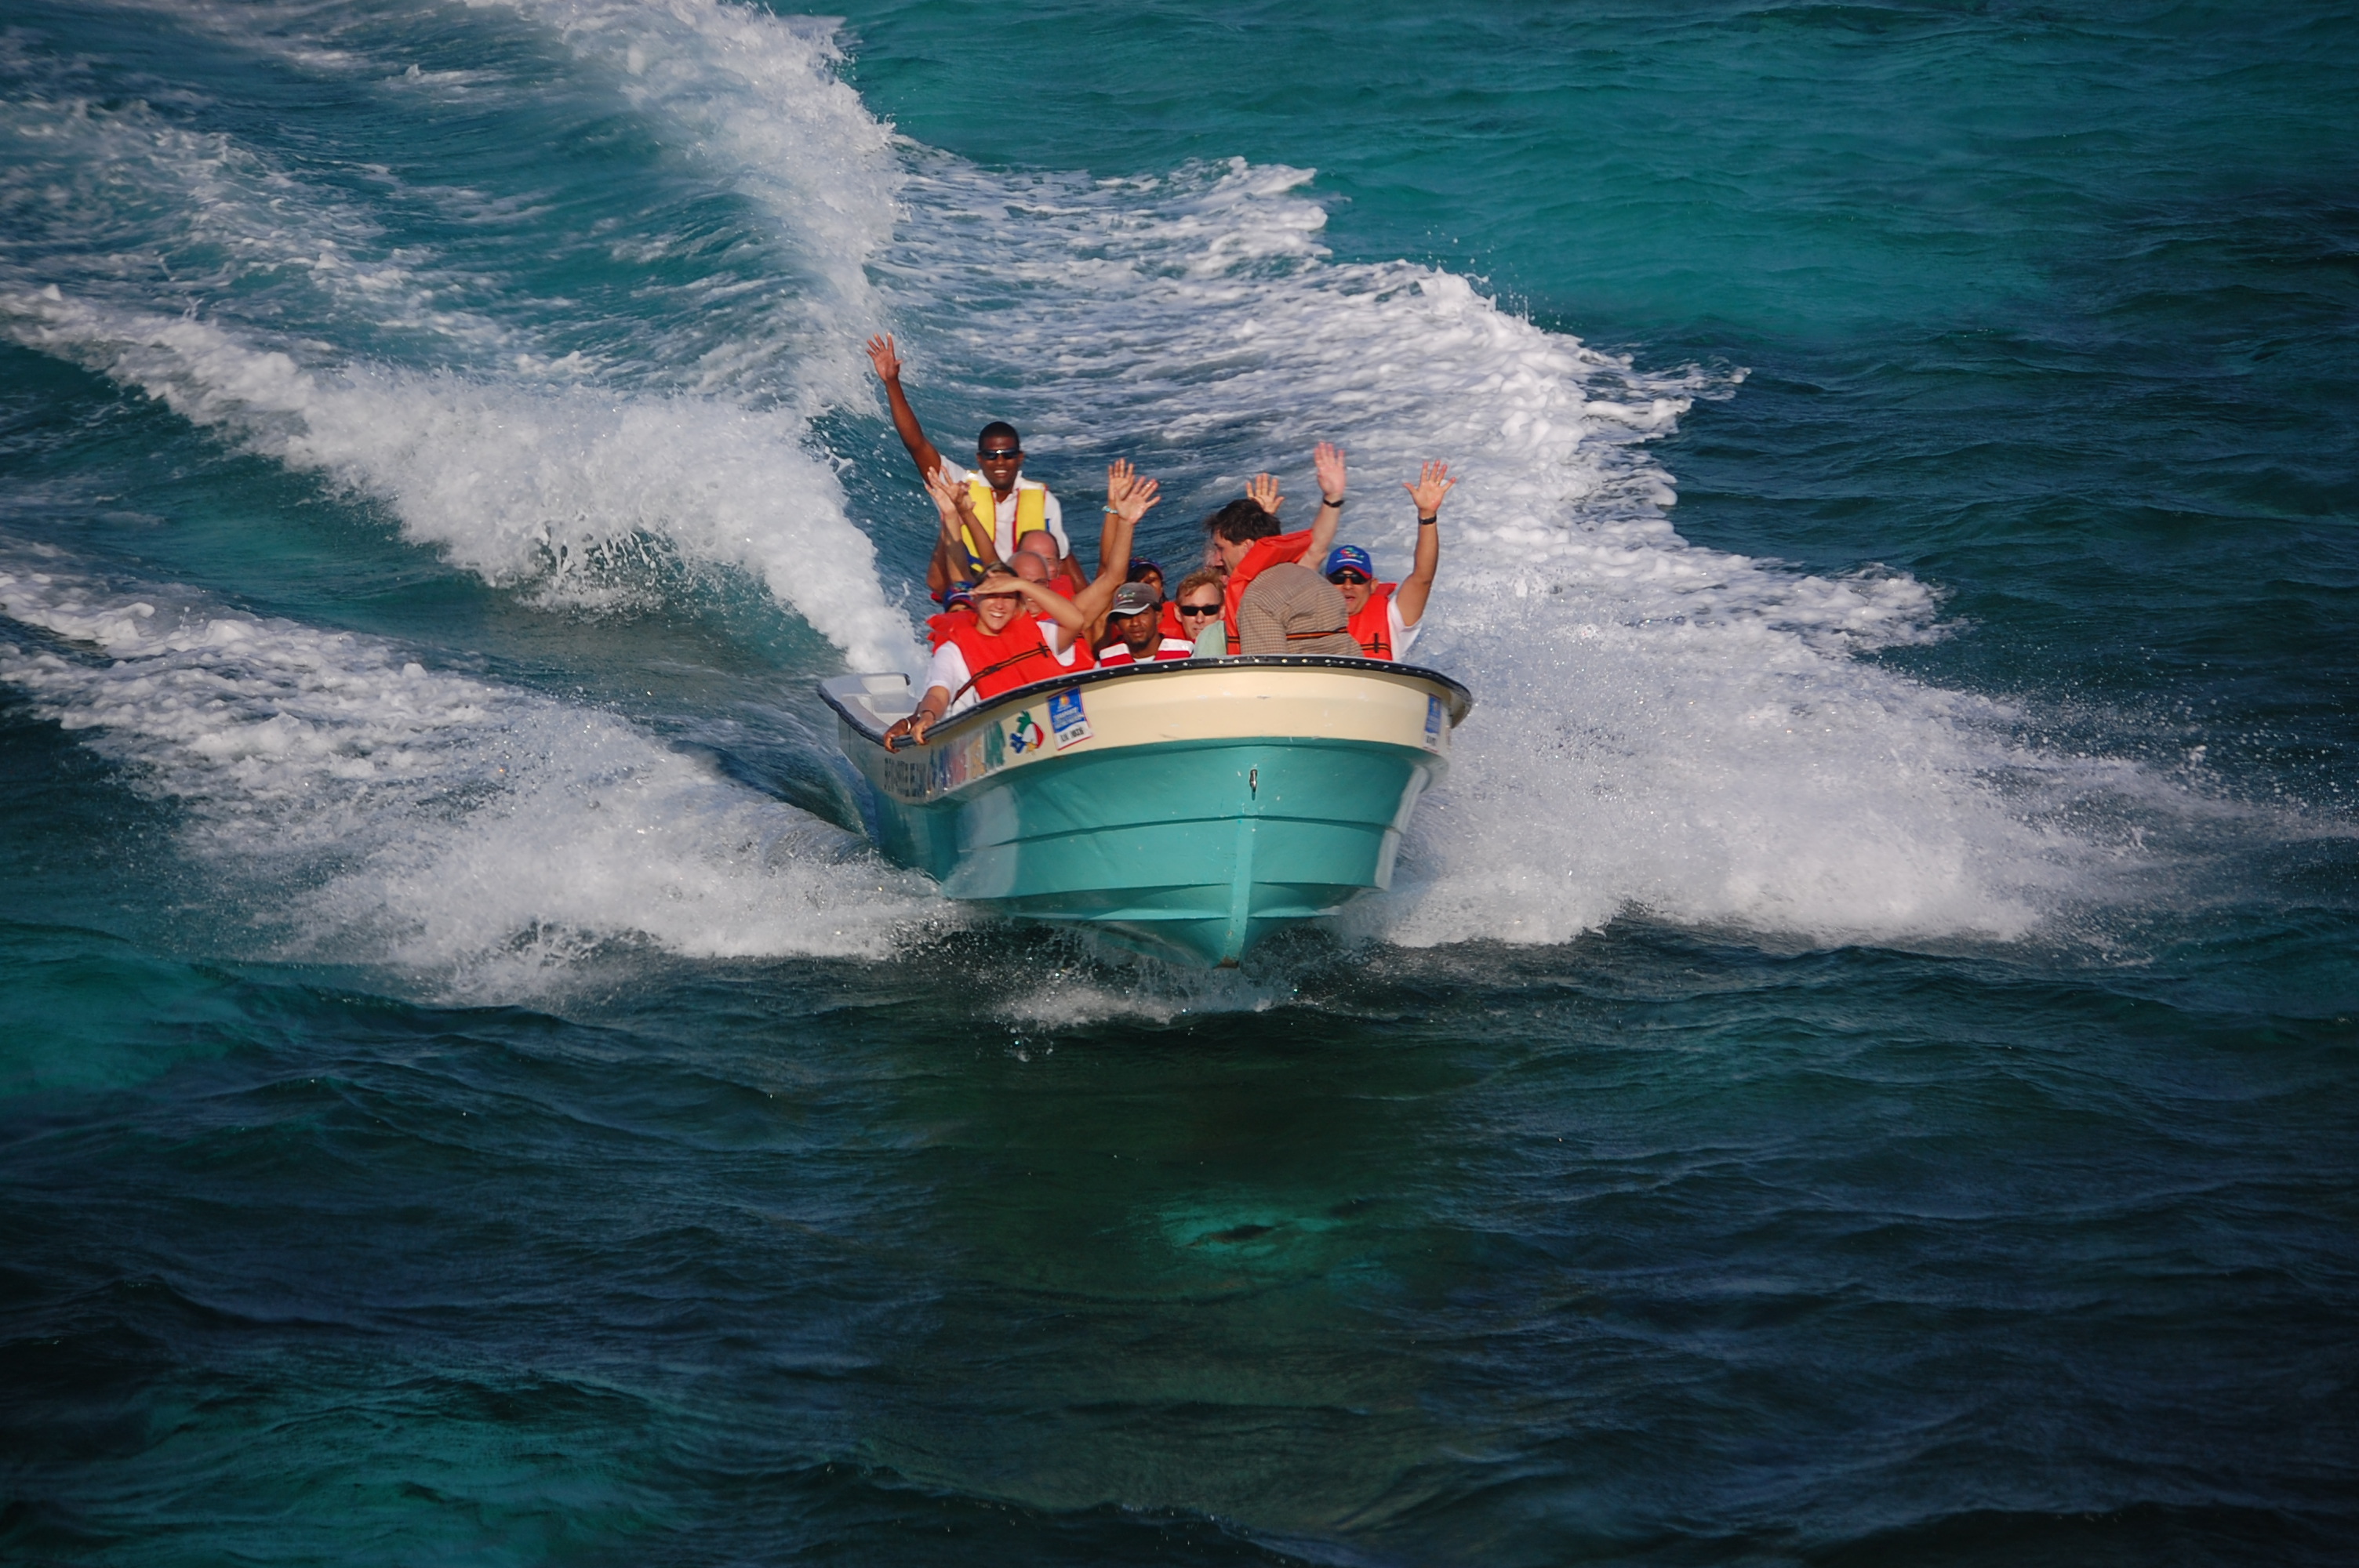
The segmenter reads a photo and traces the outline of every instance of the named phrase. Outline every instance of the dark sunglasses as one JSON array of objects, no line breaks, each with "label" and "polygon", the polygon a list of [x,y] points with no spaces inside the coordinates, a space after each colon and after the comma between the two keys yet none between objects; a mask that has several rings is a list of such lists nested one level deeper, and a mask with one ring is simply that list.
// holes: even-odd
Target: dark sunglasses
[{"label": "dark sunglasses", "polygon": [[1355,570],[1345,569],[1332,575],[1329,581],[1340,584],[1364,584],[1372,580],[1369,577]]},{"label": "dark sunglasses", "polygon": [[1177,606],[1177,612],[1182,616],[1208,616],[1219,614],[1223,606],[1217,604],[1206,606],[1183,604]]},{"label": "dark sunglasses", "polygon": [[1020,446],[1004,449],[978,449],[978,460],[987,462],[997,460],[1020,459],[1024,454]]}]

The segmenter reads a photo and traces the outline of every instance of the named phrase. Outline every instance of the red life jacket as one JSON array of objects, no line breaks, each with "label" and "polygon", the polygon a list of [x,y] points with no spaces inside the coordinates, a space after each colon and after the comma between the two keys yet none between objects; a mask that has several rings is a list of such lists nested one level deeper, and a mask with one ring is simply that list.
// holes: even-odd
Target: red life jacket
[{"label": "red life jacket", "polygon": [[951,696],[952,705],[971,687],[982,702],[1022,686],[1070,673],[1049,650],[1044,640],[1042,623],[1019,614],[996,634],[985,633],[977,622],[951,629],[945,640],[960,648],[970,673],[967,683]]},{"label": "red life jacket", "polygon": [[[1160,639],[1159,644],[1148,662],[1175,662],[1193,657],[1193,644],[1181,638],[1166,636]],[[1097,666],[1103,668],[1119,667],[1139,663],[1126,643],[1117,641],[1098,651]]]},{"label": "red life jacket", "polygon": [[952,629],[959,625],[973,626],[976,624],[976,613],[971,610],[961,609],[940,613],[929,618],[927,624],[930,651],[938,651],[949,638]]},{"label": "red life jacket", "polygon": [[1263,537],[1253,542],[1243,559],[1228,577],[1224,598],[1224,619],[1227,653],[1233,656],[1242,653],[1237,617],[1243,595],[1254,579],[1269,567],[1284,562],[1299,561],[1308,550],[1312,531],[1307,529],[1294,533]]},{"label": "red life jacket", "polygon": [[1158,626],[1159,634],[1167,638],[1184,638],[1185,634],[1179,615],[1175,600],[1166,600],[1162,605]]},{"label": "red life jacket", "polygon": [[[1071,659],[1062,665],[1063,673],[1072,673],[1096,667],[1097,658],[1085,642],[1086,626],[1082,632],[1072,633],[1068,651]],[[1033,618],[1042,623],[1044,633],[1053,635],[1058,629],[1052,618],[1041,611],[1033,611]]]},{"label": "red life jacket", "polygon": [[1397,583],[1375,583],[1366,603],[1349,621],[1347,630],[1361,645],[1364,656],[1373,660],[1392,660],[1397,657],[1390,643],[1390,606]]}]

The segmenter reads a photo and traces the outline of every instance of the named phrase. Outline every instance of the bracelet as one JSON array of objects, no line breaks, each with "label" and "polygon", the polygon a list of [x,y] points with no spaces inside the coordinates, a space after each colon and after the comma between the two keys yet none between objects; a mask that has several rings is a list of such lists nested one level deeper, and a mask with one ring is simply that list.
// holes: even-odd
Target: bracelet
[{"label": "bracelet", "polygon": [[1328,497],[1322,492],[1321,498],[1323,506],[1340,510],[1344,506],[1348,497],[1341,499]]},{"label": "bracelet", "polygon": [[1417,521],[1420,526],[1430,525],[1438,525],[1438,514],[1430,516],[1420,515]]}]

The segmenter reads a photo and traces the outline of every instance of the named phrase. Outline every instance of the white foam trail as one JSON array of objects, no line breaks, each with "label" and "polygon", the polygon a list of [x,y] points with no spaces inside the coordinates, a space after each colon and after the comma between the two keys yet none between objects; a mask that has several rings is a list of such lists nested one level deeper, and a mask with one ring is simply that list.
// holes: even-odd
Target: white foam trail
[{"label": "white foam trail", "polygon": [[[1334,265],[1317,242],[1325,214],[1300,193],[1303,172],[1234,164],[1131,181],[991,174],[921,150],[900,192],[909,217],[889,249],[875,249],[896,192],[882,127],[833,77],[825,38],[721,0],[519,0],[630,93],[685,156],[711,161],[808,243],[837,319],[807,322],[815,366],[798,396],[865,400],[848,347],[869,308],[858,274],[867,261],[908,333],[920,379],[1017,415],[1046,460],[1077,444],[1154,460],[1158,444],[1235,451],[1234,474],[1166,473],[1224,488],[1330,436],[1354,449],[1357,502],[1347,530],[1400,568],[1411,524],[1391,484],[1427,455],[1456,460],[1466,481],[1450,504],[1445,572],[1419,656],[1467,673],[1482,701],[1446,795],[1428,804],[1403,866],[1401,892],[1372,917],[1394,940],[1560,939],[1627,907],[1840,937],[2021,933],[2088,874],[2082,841],[2042,826],[2076,795],[2121,786],[2123,767],[2023,756],[2003,743],[2004,711],[1862,664],[1856,651],[1937,635],[1932,595],[1905,575],[1815,578],[1687,544],[1668,524],[1672,483],[1644,447],[1733,377],[1649,373],[1502,312],[1459,277],[1407,264]],[[5,329],[139,384],[255,447],[389,498],[409,530],[497,580],[562,579],[576,546],[609,551],[643,537],[755,571],[862,663],[907,664],[909,645],[844,525],[771,522],[777,496],[818,494],[834,515],[833,476],[788,460],[789,422],[728,435],[734,410],[397,373],[305,369],[231,331],[18,293]],[[712,385],[748,386],[752,365],[715,362]],[[728,504],[708,515],[697,485],[721,471]]]},{"label": "white foam trail", "polygon": [[[372,216],[228,137],[190,129],[136,102],[96,109],[51,81],[59,72],[0,38],[0,71],[31,85],[0,105],[0,124],[38,153],[0,168],[0,212],[28,216],[0,243],[0,333],[137,386],[253,449],[390,503],[407,536],[491,582],[589,607],[651,592],[647,557],[747,571],[863,667],[915,667],[908,621],[886,602],[868,539],[848,521],[834,469],[811,456],[802,411],[817,406],[814,393],[774,384],[796,368],[777,332],[730,333],[727,353],[698,352],[647,390],[614,390],[582,355],[544,356],[525,333],[450,304],[456,287],[443,264],[417,248],[392,248]],[[890,202],[853,179],[830,198],[829,170],[882,158],[883,132],[830,72],[832,47],[750,13],[684,4],[634,22],[631,7],[538,6],[626,74],[633,61],[673,119],[712,132],[748,181],[810,221],[782,229],[834,282],[818,290],[779,286],[777,298],[829,322],[822,341],[808,319],[786,335],[815,354],[821,381],[853,338],[828,300],[867,291],[858,258],[890,229]],[[722,135],[712,94],[695,87],[701,70],[765,102]],[[353,343],[418,350],[437,373],[352,360]],[[266,297],[269,331],[195,317]],[[807,171],[765,181],[751,170],[772,155]],[[328,65],[348,71],[368,62],[343,49]],[[302,7],[277,21],[312,25]],[[252,31],[245,13],[222,25]]]},{"label": "white foam trail", "polygon": [[408,536],[496,584],[528,584],[576,600],[611,589],[605,564],[651,537],[692,558],[747,570],[864,668],[908,667],[916,657],[908,620],[883,600],[871,541],[847,520],[834,471],[805,452],[799,418],[706,397],[625,395],[578,384],[507,384],[378,369],[305,370],[285,352],[257,349],[212,323],[101,308],[49,290],[0,297],[0,332],[146,391],[196,424],[223,430],[255,450],[388,501]]},{"label": "white foam trail", "polygon": [[361,328],[428,344],[447,362],[538,363],[531,343],[502,322],[455,303],[462,283],[419,249],[395,246],[372,214],[223,134],[194,129],[139,101],[91,103],[89,81],[56,62],[30,59],[18,40],[0,36],[0,131],[14,153],[0,171],[0,287],[25,289],[32,280],[64,278],[117,302],[186,311],[236,289],[320,328]]},{"label": "white foam trail", "polygon": [[[785,16],[727,0],[468,0],[471,11],[506,10],[547,32],[592,83],[613,92],[683,168],[736,191],[767,216],[768,232],[757,237],[779,275],[764,279],[733,278],[718,292],[691,282],[689,316],[707,330],[682,330],[680,344],[651,328],[649,348],[672,351],[672,384],[692,391],[784,399],[806,416],[847,401],[871,400],[857,344],[883,318],[865,265],[889,240],[897,213],[898,168],[891,131],[835,73],[843,57],[832,36],[842,18]],[[453,20],[423,7],[415,16],[284,0],[224,5],[204,0],[114,0],[121,8],[158,12],[175,27],[198,29],[247,50],[345,81],[371,79],[395,105],[429,95],[482,106],[491,95],[529,105],[538,88],[529,65],[507,58],[498,72],[421,69],[416,56],[449,40]],[[395,270],[419,273],[423,298],[451,292],[423,257],[364,261],[381,288]],[[679,243],[702,252],[712,236],[625,235],[637,259],[651,262]],[[470,192],[444,192],[476,209],[489,204]],[[319,254],[328,268],[347,262],[332,250]],[[710,330],[716,308],[725,316],[725,330]],[[75,278],[74,272],[51,270],[43,280]],[[128,149],[136,159],[149,154],[134,137]]]},{"label": "white foam trail", "polygon": [[504,0],[519,14],[550,26],[575,54],[613,72],[624,100],[656,126],[667,145],[711,169],[771,214],[778,240],[794,249],[810,283],[776,302],[788,319],[777,342],[748,340],[713,351],[699,367],[697,385],[707,390],[747,385],[788,362],[803,412],[875,398],[857,346],[884,316],[867,273],[868,263],[890,242],[902,173],[892,151],[892,127],[873,115],[834,70],[843,58],[832,36],[842,18],[789,18],[724,0]]},{"label": "white foam trail", "polygon": [[1904,574],[1817,578],[1684,542],[1666,519],[1674,489],[1643,444],[1673,429],[1696,395],[1725,395],[1736,376],[1650,374],[1502,311],[1457,276],[1408,264],[1335,265],[1316,242],[1325,214],[1299,192],[1307,173],[1233,164],[1136,181],[990,174],[932,156],[908,186],[914,217],[883,270],[929,386],[962,384],[973,401],[1015,413],[1036,452],[1079,445],[1136,454],[1154,470],[1156,445],[1227,444],[1239,471],[1212,478],[1229,493],[1255,466],[1306,469],[1307,448],[1322,436],[1352,449],[1356,502],[1344,528],[1397,574],[1406,568],[1414,514],[1397,486],[1424,457],[1451,459],[1464,480],[1445,512],[1446,560],[1418,658],[1463,673],[1479,697],[1447,790],[1422,807],[1396,895],[1360,916],[1360,927],[1410,945],[1475,938],[1560,942],[1626,909],[1837,939],[2025,933],[2088,868],[2091,851],[2039,819],[2079,794],[2118,787],[2134,769],[2103,761],[2067,768],[2012,750],[2001,706],[1930,687],[1857,660],[1858,651],[1938,636],[1933,595]]},{"label": "white foam trail", "polygon": [[392,961],[495,994],[577,949],[615,937],[640,937],[686,956],[879,955],[942,912],[924,881],[883,867],[857,838],[720,776],[702,762],[663,747],[622,719],[488,682],[427,669],[379,640],[266,621],[155,593],[136,597],[19,562],[0,572],[0,611],[17,621],[104,651],[108,664],[0,642],[0,676],[153,790],[187,808],[189,847],[244,892],[266,927],[284,910],[299,952]]}]

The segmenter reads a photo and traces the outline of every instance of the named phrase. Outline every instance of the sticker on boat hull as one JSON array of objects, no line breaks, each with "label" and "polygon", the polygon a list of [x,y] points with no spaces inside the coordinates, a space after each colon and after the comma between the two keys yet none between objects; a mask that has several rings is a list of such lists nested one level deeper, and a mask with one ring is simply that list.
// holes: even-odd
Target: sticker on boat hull
[{"label": "sticker on boat hull", "polygon": [[1429,695],[1425,729],[1425,743],[1428,748],[1438,751],[1440,747],[1444,720],[1444,707],[1440,697]]},{"label": "sticker on boat hull", "polygon": [[1092,731],[1086,718],[1081,695],[1076,689],[1052,695],[1049,705],[1049,721],[1059,752],[1091,738]]},{"label": "sticker on boat hull", "polygon": [[1016,714],[1007,723],[1006,746],[1010,752],[1019,757],[1046,744],[1048,737],[1027,708]]}]

